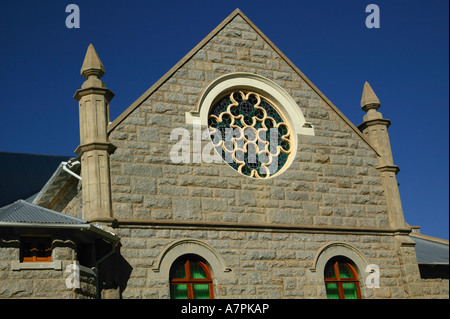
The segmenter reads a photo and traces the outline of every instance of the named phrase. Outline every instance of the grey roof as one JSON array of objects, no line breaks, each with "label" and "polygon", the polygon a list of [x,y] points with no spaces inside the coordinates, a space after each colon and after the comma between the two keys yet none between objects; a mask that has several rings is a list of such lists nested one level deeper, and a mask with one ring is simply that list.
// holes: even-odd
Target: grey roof
[{"label": "grey roof", "polygon": [[57,156],[41,155],[14,153],[0,152],[0,207],[7,205],[14,202],[19,199],[24,199],[38,193],[52,175],[61,162],[69,160],[70,156]]},{"label": "grey roof", "polygon": [[39,228],[72,229],[81,231],[85,231],[96,236],[99,236],[104,239],[115,245],[120,241],[120,238],[115,234],[99,225],[93,225],[84,220],[80,219],[54,211],[36,205],[23,200],[19,200],[14,203],[0,208],[0,227],[26,227]]},{"label": "grey roof", "polygon": [[449,245],[435,241],[427,239],[414,236],[410,236],[416,243],[415,247],[417,259],[419,264],[449,264]]},{"label": "grey roof", "polygon": [[8,223],[41,224],[86,224],[87,221],[41,207],[23,200],[19,200],[11,204],[1,208],[0,209],[0,223],[4,224]]}]

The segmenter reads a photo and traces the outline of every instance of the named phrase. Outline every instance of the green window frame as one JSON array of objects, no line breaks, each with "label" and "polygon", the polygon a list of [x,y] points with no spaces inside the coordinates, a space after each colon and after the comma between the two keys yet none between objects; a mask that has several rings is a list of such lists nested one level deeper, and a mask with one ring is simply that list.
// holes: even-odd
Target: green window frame
[{"label": "green window frame", "polygon": [[214,299],[213,284],[211,274],[205,262],[197,256],[189,255],[188,256],[184,256],[177,259],[172,266],[170,272],[170,283],[171,299]]},{"label": "green window frame", "polygon": [[328,299],[361,299],[361,294],[359,282],[356,270],[349,260],[337,257],[330,260],[325,267],[325,284]]}]

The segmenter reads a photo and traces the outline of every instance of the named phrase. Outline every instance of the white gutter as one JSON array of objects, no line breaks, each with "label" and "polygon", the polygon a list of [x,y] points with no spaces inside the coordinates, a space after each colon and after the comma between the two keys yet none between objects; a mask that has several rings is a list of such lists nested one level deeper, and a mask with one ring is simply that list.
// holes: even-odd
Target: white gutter
[{"label": "white gutter", "polygon": [[78,175],[74,173],[74,172],[69,169],[73,167],[76,165],[81,164],[77,159],[77,161],[71,162],[72,161],[66,162],[61,162],[63,170],[65,171],[76,178],[80,180],[82,180],[82,178]]},{"label": "white gutter", "polygon": [[61,224],[53,223],[55,224],[32,223],[8,222],[0,222],[0,227],[16,227],[39,228],[54,228],[73,229],[83,231],[89,231],[101,236],[105,238],[109,241],[113,243],[119,243],[120,238],[113,234],[90,224]]}]

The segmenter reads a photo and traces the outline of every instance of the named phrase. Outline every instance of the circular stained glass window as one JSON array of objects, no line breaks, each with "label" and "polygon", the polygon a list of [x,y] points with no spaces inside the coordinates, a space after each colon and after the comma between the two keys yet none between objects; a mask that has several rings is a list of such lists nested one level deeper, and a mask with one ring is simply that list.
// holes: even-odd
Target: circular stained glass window
[{"label": "circular stained glass window", "polygon": [[229,165],[239,172],[247,176],[255,178],[268,178],[280,173],[286,165],[291,154],[292,144],[292,135],[289,127],[282,115],[268,99],[255,92],[239,91],[234,91],[221,98],[211,107],[208,118],[208,124],[213,144],[216,150]]}]

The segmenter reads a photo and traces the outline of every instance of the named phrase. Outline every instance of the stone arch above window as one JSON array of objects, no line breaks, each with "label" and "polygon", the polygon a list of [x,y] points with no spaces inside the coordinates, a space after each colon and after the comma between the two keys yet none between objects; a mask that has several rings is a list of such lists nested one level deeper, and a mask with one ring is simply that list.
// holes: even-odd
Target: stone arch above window
[{"label": "stone arch above window", "polygon": [[360,280],[364,280],[367,276],[365,270],[368,264],[369,264],[364,255],[358,249],[351,245],[343,242],[332,242],[334,243],[329,243],[321,247],[317,252],[314,258],[312,266],[310,270],[313,275],[323,278],[324,271],[327,263],[333,258],[341,256],[346,258],[351,261],[354,265]]},{"label": "stone arch above window", "polygon": [[197,255],[203,259],[211,272],[212,278],[217,279],[228,278],[231,274],[231,268],[227,267],[224,260],[218,252],[213,247],[206,243],[195,239],[181,239],[166,246],[161,252],[152,269],[157,278],[161,278],[168,279],[170,274],[170,270],[174,262],[180,257],[186,255]]},{"label": "stone arch above window", "polygon": [[200,123],[203,127],[208,125],[208,115],[211,107],[216,100],[227,92],[235,90],[252,91],[266,97],[275,103],[277,108],[286,116],[286,119],[296,134],[307,135],[314,135],[314,127],[309,123],[307,123],[300,108],[290,95],[276,83],[262,76],[251,73],[243,72],[235,72],[220,77],[211,82],[200,97],[197,109],[196,111],[186,112],[186,124]]}]

